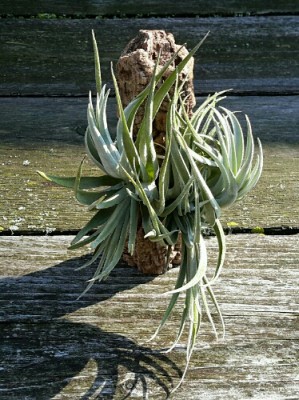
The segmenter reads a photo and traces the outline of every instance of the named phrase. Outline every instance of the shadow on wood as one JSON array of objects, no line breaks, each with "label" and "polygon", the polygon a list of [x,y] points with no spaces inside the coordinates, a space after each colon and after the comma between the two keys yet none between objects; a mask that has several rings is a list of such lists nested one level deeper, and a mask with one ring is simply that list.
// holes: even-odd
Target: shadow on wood
[{"label": "shadow on wood", "polygon": [[0,372],[0,392],[3,399],[22,399],[29,398],[48,399],[73,398],[88,399],[92,398],[113,399],[117,390],[119,398],[129,398],[133,391],[138,391],[138,398],[147,398],[147,380],[151,380],[165,399],[173,387],[172,376],[178,378],[181,374],[180,368],[164,354],[139,345],[122,335],[105,331],[95,325],[101,322],[99,317],[95,324],[68,321],[65,316],[70,313],[108,299],[121,291],[130,289],[141,283],[145,283],[154,278],[130,271],[131,283],[123,279],[123,267],[118,267],[107,281],[96,285],[81,299],[76,300],[82,289],[81,285],[91,276],[91,270],[75,271],[76,267],[83,264],[83,257],[72,259],[41,271],[18,277],[11,277],[0,280],[2,311],[1,321],[2,365]]}]

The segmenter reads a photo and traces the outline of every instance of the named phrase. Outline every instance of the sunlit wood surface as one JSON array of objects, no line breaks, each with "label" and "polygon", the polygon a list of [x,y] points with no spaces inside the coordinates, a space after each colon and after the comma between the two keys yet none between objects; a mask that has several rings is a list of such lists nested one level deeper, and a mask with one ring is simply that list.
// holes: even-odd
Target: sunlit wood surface
[{"label": "sunlit wood surface", "polygon": [[[0,398],[4,400],[150,399],[241,400],[294,400],[299,398],[299,311],[298,280],[299,240],[299,159],[299,39],[299,6],[297,1],[189,1],[183,2],[161,1],[81,1],[71,5],[66,1],[36,2],[3,0],[0,7],[0,280],[0,336]],[[35,170],[56,174],[74,175],[85,153],[83,140],[86,124],[86,109],[89,90],[95,90],[91,36],[91,29],[95,30],[100,47],[104,79],[111,85],[110,61],[116,61],[125,45],[142,29],[164,29],[173,33],[178,43],[186,43],[189,49],[209,30],[211,34],[196,56],[195,89],[198,105],[210,92],[232,89],[223,105],[248,114],[252,122],[253,132],[263,143],[265,158],[263,175],[257,187],[241,202],[223,213],[222,221],[227,233],[227,258],[222,275],[215,289],[226,323],[226,335],[216,340],[209,325],[205,319],[185,382],[174,394],[169,395],[179,381],[185,365],[184,336],[180,345],[169,354],[160,351],[170,345],[178,329],[181,307],[177,308],[170,322],[154,341],[148,342],[159,323],[169,299],[162,294],[174,286],[177,269],[157,278],[142,276],[133,268],[120,264],[106,282],[96,285],[85,295],[78,299],[94,269],[76,270],[90,256],[88,248],[74,252],[66,250],[73,236],[91,216],[74,199],[71,191],[64,191],[42,180]],[[207,239],[211,265],[215,260],[215,240]],[[109,120],[112,128],[116,119],[113,95]],[[86,160],[84,172],[96,174],[96,170]]]}]

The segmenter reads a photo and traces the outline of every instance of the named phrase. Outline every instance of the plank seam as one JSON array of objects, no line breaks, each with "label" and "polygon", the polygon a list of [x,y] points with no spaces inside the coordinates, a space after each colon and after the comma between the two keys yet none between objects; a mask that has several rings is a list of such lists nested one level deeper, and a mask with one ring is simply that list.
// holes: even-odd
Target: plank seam
[{"label": "plank seam", "polygon": [[[233,90],[226,93],[226,98],[233,97],[282,97],[280,96],[289,97],[294,97],[299,95],[299,88],[298,90],[290,91],[273,92],[269,91],[249,91],[251,92]],[[73,98],[77,99],[81,98],[88,99],[88,93],[85,94],[82,93],[65,95],[58,94],[60,95],[52,94],[53,95],[45,94],[46,95],[40,94],[19,94],[15,93],[9,94],[0,94],[0,99],[20,98],[37,99],[41,98],[42,99],[46,98],[65,99],[69,99]],[[196,92],[195,95],[197,97],[203,97],[211,95],[215,93],[211,91],[207,92],[203,91],[201,92]],[[111,89],[110,95],[111,99],[115,97],[115,94]]]},{"label": "plank seam", "polygon": [[[224,228],[225,235],[250,234],[260,234],[268,236],[275,236],[282,235],[280,236],[294,235],[299,234],[299,226],[280,226],[276,227],[262,227],[244,228],[240,227]],[[52,231],[40,230],[13,230],[5,229],[0,232],[0,236],[63,236],[72,236],[77,235],[80,229],[73,229],[63,230],[53,229]],[[214,236],[211,231],[206,231],[204,236]]]},{"label": "plank seam", "polygon": [[105,19],[137,19],[160,18],[172,19],[173,18],[228,18],[235,17],[233,18],[252,17],[266,17],[297,16],[299,15],[299,11],[274,12],[268,11],[262,12],[247,11],[249,12],[219,12],[198,14],[194,13],[182,13],[170,14],[148,13],[143,14],[135,13],[137,14],[123,13],[91,14],[70,14],[50,13],[28,14],[0,14],[0,19],[27,19],[31,20],[33,19],[44,20],[67,19],[75,19],[79,20],[92,19],[98,20]]}]

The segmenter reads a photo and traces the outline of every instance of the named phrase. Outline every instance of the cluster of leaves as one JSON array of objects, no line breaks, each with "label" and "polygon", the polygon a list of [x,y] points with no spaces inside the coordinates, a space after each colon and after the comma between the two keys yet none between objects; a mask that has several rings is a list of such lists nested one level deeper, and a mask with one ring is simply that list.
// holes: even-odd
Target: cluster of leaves
[{"label": "cluster of leaves", "polygon": [[[189,118],[187,114],[178,81],[178,75],[203,42],[199,43],[165,80],[161,78],[177,55],[161,68],[158,60],[150,84],[124,109],[122,105],[116,79],[111,68],[117,102],[119,118],[116,130],[116,137],[112,138],[107,123],[106,112],[109,90],[102,83],[97,45],[93,35],[96,73],[97,97],[95,106],[90,95],[87,114],[88,126],[85,137],[86,150],[89,157],[100,170],[99,177],[82,177],[82,163],[76,177],[61,178],[41,173],[46,178],[62,186],[73,188],[78,201],[94,211],[94,215],[74,239],[71,245],[72,249],[88,244],[94,249],[93,257],[83,268],[100,258],[97,269],[86,290],[95,282],[106,278],[119,261],[126,245],[130,253],[134,253],[137,230],[141,224],[146,238],[172,248],[181,236],[182,258],[175,288],[169,292],[171,299],[155,335],[160,331],[172,312],[180,294],[185,292],[185,302],[175,345],[180,338],[186,324],[190,325],[187,347],[187,366],[194,346],[204,310],[216,334],[215,326],[209,306],[209,302],[214,305],[222,320],[221,313],[212,288],[222,269],[226,250],[224,233],[219,219],[222,208],[233,204],[255,186],[261,174],[263,157],[261,144],[258,140],[259,153],[254,162],[254,143],[249,120],[246,116],[247,133],[245,141],[242,128],[234,112],[216,106],[224,97],[222,92],[208,97]],[[169,100],[163,156],[158,157],[152,133],[153,121],[165,97]],[[207,278],[208,260],[206,246],[203,233],[206,228],[213,230],[218,241],[218,259],[213,272]],[[136,138],[132,136],[135,116],[142,103],[145,107],[144,116]],[[169,95],[171,87],[173,95]]]}]

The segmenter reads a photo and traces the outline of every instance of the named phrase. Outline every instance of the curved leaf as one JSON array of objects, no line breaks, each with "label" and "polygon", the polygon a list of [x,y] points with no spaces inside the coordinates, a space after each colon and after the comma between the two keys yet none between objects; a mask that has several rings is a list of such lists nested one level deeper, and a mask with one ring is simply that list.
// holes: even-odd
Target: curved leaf
[{"label": "curved leaf", "polygon": [[112,214],[114,210],[115,209],[111,208],[109,209],[105,209],[97,212],[91,219],[79,232],[72,241],[70,245],[74,245],[76,244],[86,235],[91,231],[96,228],[98,228],[107,222],[107,221]]},{"label": "curved leaf", "polygon": [[[120,179],[106,175],[96,177],[94,176],[87,177],[85,176],[80,178],[80,189],[92,189],[109,186],[112,186],[122,181]],[[74,189],[76,180],[76,177],[61,177],[52,175],[39,171],[36,172],[45,179],[50,181],[62,187]]]}]

